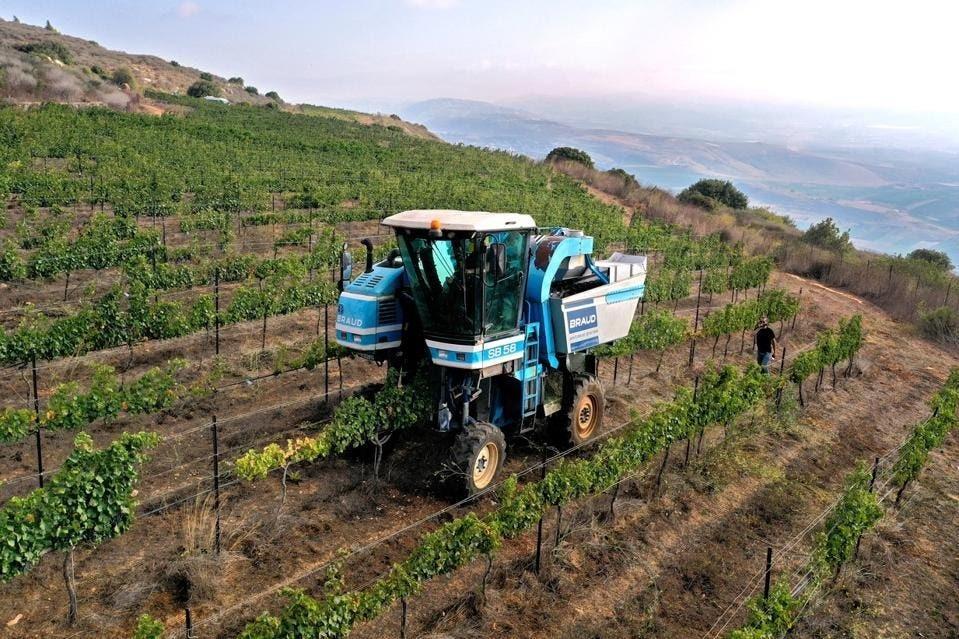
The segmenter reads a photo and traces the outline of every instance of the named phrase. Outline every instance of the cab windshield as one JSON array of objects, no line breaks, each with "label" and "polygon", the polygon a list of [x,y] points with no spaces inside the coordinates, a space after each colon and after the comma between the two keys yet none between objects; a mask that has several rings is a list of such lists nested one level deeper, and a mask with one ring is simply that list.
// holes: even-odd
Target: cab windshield
[{"label": "cab windshield", "polygon": [[429,335],[472,343],[480,336],[493,336],[515,331],[518,325],[526,263],[526,234],[510,231],[475,236],[457,235],[442,238],[402,235],[398,238],[401,253],[409,275],[414,300],[425,332]]}]

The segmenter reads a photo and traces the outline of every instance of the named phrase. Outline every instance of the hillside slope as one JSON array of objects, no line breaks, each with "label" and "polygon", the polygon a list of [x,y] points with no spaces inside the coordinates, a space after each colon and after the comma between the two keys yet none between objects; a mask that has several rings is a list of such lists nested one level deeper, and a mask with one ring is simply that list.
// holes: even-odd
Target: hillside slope
[{"label": "hillside slope", "polygon": [[[216,86],[220,96],[232,103],[277,107],[287,111],[397,128],[415,137],[434,138],[425,126],[406,122],[394,115],[369,114],[343,109],[290,104],[261,94],[244,85],[241,77],[225,78],[152,55],[133,54],[107,49],[94,41],[63,34],[40,27],[0,19],[0,103],[27,105],[53,101],[78,106],[99,106],[155,114],[164,113],[170,106],[144,96],[153,92],[184,96],[191,85],[206,78]],[[126,87],[115,81],[114,73],[126,70],[135,81]]]}]

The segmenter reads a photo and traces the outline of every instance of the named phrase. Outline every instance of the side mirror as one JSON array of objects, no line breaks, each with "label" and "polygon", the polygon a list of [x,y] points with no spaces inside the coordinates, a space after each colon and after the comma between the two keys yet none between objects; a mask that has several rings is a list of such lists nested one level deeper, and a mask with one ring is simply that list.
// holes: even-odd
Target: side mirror
[{"label": "side mirror", "polygon": [[340,256],[340,278],[338,283],[340,292],[344,289],[345,283],[350,281],[352,277],[353,263],[352,255],[348,250],[348,245],[344,242]]},{"label": "side mirror", "polygon": [[503,278],[506,274],[507,263],[506,256],[506,246],[502,243],[493,243],[487,248],[486,255],[486,272],[493,276],[493,280],[497,281]]}]

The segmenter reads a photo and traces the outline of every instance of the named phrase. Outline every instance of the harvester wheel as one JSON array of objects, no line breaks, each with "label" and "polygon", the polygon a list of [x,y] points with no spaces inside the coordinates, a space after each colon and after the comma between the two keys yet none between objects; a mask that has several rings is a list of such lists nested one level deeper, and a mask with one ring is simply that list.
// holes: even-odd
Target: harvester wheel
[{"label": "harvester wheel", "polygon": [[560,427],[557,429],[560,443],[568,447],[579,445],[595,437],[601,429],[605,410],[605,394],[601,383],[592,375],[574,375],[571,381],[564,402],[564,410],[561,414]]},{"label": "harvester wheel", "polygon": [[491,485],[505,459],[506,445],[503,431],[491,424],[483,422],[474,422],[457,435],[452,451],[455,464],[462,473],[463,483],[467,495],[472,495],[485,489]]}]

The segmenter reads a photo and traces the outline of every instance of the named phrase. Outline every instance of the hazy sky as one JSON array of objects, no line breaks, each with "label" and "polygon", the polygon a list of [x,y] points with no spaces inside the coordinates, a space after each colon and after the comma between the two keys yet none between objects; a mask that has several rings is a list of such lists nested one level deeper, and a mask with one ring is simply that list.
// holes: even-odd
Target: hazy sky
[{"label": "hazy sky", "polygon": [[407,100],[444,97],[502,100],[531,94],[580,95],[638,92],[666,97],[713,97],[834,106],[959,113],[959,86],[954,65],[959,57],[959,2],[859,0],[681,0],[659,2],[636,0],[353,0],[317,2],[234,0],[0,0],[0,16],[42,25],[47,18],[63,32],[96,40],[107,47],[158,55],[225,76],[240,75],[263,91],[275,89],[287,100],[348,104],[378,99]]}]

